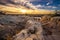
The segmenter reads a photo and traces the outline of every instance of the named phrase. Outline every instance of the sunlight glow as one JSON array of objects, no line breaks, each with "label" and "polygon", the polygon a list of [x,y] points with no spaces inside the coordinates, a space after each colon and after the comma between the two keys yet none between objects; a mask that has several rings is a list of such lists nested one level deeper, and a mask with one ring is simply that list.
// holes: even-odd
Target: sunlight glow
[{"label": "sunlight glow", "polygon": [[26,10],[21,10],[22,13],[26,13],[28,11]]}]

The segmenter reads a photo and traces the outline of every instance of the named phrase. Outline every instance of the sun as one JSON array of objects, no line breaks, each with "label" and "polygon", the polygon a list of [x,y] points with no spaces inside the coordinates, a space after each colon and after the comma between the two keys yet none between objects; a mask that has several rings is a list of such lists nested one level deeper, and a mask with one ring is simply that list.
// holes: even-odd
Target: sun
[{"label": "sun", "polygon": [[22,13],[26,13],[28,11],[26,10],[21,10]]}]

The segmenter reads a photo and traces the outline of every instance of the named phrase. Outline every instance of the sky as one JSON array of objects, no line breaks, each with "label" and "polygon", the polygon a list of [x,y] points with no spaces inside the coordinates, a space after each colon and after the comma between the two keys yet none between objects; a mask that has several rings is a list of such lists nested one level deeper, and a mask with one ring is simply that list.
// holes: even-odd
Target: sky
[{"label": "sky", "polygon": [[[35,8],[39,9],[43,9],[54,10],[60,10],[60,0],[0,0],[0,4],[9,4],[7,3],[15,4],[15,3],[20,5],[20,4],[31,7],[32,8],[37,9]],[[26,3],[26,1],[27,1],[27,2]]]},{"label": "sky", "polygon": [[32,0],[34,1],[30,0],[32,4],[38,7],[39,8],[44,9],[55,10],[60,10],[60,0]]}]

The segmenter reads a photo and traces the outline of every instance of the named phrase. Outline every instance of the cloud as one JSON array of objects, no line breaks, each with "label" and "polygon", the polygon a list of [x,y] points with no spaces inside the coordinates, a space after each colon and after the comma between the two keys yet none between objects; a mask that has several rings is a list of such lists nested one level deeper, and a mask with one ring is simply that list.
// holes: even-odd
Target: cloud
[{"label": "cloud", "polygon": [[40,4],[35,6],[39,9],[41,8],[44,9],[54,9],[58,8],[54,6],[50,6],[40,5]]},{"label": "cloud", "polygon": [[47,6],[47,8],[53,8],[54,9],[58,7],[53,6]]},{"label": "cloud", "polygon": [[36,1],[41,1],[39,0],[27,0],[31,2]]},{"label": "cloud", "polygon": [[45,5],[49,5],[50,3],[49,2]]},{"label": "cloud", "polygon": [[[22,6],[23,6],[27,8],[34,9],[41,9],[39,8],[46,9],[56,9],[58,7],[53,6],[49,5],[51,6],[48,5],[52,3],[52,1],[48,0],[0,0],[0,4],[8,5],[12,6],[15,5],[16,7],[16,4],[18,8],[20,4]],[[48,6],[43,5],[39,4],[38,5],[34,5],[30,2],[33,2],[33,1],[37,2],[36,1],[40,2],[38,1],[43,2],[47,2],[47,4],[46,5]],[[59,5],[59,7],[60,7],[60,6]]]},{"label": "cloud", "polygon": [[[32,3],[31,4],[29,0],[0,0],[0,4],[9,5],[14,4],[12,5],[19,5],[24,6],[31,9],[37,9]],[[18,7],[19,7],[20,6],[18,6]]]},{"label": "cloud", "polygon": [[60,7],[60,3],[58,6]]},{"label": "cloud", "polygon": [[44,5],[39,4],[37,5],[35,6],[37,7],[42,7]]}]

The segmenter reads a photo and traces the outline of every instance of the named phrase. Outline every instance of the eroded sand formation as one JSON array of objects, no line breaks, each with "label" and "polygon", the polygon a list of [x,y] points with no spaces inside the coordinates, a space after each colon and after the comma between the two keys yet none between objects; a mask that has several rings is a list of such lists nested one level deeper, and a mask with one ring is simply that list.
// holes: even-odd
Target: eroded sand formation
[{"label": "eroded sand formation", "polygon": [[57,17],[45,16],[40,17],[40,20],[39,17],[34,17],[24,16],[20,16],[6,15],[0,15],[0,40],[60,40],[60,17]]}]

